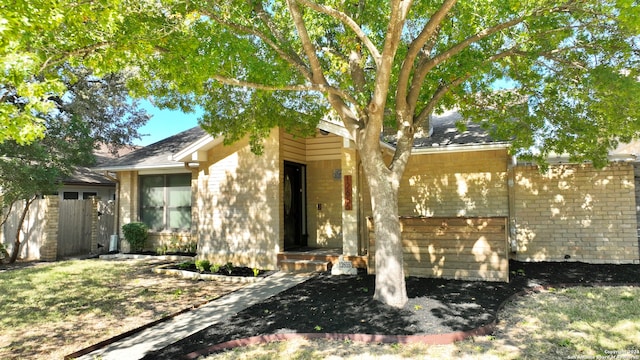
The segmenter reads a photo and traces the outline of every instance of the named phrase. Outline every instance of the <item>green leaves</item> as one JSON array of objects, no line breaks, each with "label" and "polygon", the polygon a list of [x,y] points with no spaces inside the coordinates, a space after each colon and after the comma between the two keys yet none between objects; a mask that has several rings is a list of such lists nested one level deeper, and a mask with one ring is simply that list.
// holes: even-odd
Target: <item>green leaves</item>
[{"label": "green leaves", "polygon": [[[404,6],[393,1],[380,6],[354,1],[297,1],[304,27],[296,29],[288,2],[281,0],[259,1],[139,1],[127,0],[90,2],[19,0],[13,7],[0,7],[0,70],[0,140],[16,139],[25,144],[43,135],[41,118],[55,109],[50,100],[64,94],[64,64],[83,65],[99,76],[127,68],[133,71],[129,87],[135,96],[154,98],[157,105],[190,112],[200,105],[207,112],[201,123],[209,131],[227,136],[230,141],[248,134],[258,143],[271,126],[284,126],[297,132],[311,127],[332,108],[351,124],[368,124],[368,112],[376,91],[388,94],[380,104],[387,107],[386,116],[394,124],[401,113],[412,126],[426,126],[427,111],[458,107],[473,120],[487,123],[501,137],[512,139],[522,155],[545,154],[550,151],[570,151],[580,158],[598,158],[605,148],[637,136],[637,100],[638,43],[640,11],[635,1],[568,1],[540,0],[489,2],[479,0],[457,1],[424,39],[419,36],[447,2],[431,0],[414,3],[400,29],[398,51],[382,55],[393,6]],[[516,87],[507,95],[495,93],[494,83],[505,78]],[[394,59],[388,68],[380,68],[379,55]],[[380,74],[390,72],[388,83],[377,83]],[[309,34],[310,42],[304,45],[300,30]],[[421,49],[415,58],[410,56],[412,45]],[[326,90],[318,93],[318,84]]]}]

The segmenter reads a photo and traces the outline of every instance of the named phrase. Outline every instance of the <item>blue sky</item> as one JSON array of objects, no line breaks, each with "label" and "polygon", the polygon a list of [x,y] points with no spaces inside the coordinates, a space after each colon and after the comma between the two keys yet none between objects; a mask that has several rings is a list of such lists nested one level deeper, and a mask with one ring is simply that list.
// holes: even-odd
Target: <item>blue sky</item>
[{"label": "blue sky", "polygon": [[[145,146],[153,143],[193,127],[197,125],[197,119],[203,114],[201,112],[185,114],[180,111],[166,110],[162,110],[154,107],[149,101],[141,100],[139,104],[153,116],[147,124],[139,129],[140,134],[148,134],[140,140],[136,140],[134,144],[138,145]],[[509,80],[500,80],[495,83],[495,89],[506,89],[515,87],[513,81]]]},{"label": "blue sky", "polygon": [[155,107],[146,101],[141,101],[141,105],[152,117],[147,124],[139,129],[140,134],[147,134],[147,136],[143,136],[141,140],[136,140],[134,144],[145,146],[191,128],[197,125],[197,120],[202,113],[195,113],[185,114],[180,111],[162,110]]}]

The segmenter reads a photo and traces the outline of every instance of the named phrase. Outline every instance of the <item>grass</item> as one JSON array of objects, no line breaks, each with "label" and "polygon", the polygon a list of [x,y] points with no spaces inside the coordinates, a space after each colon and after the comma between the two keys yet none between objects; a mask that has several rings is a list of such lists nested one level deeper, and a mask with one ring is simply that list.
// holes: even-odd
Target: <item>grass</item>
[{"label": "grass", "polygon": [[238,360],[242,359],[261,360],[286,358],[297,359],[499,359],[547,359],[614,358],[640,359],[640,287],[578,287],[563,289],[554,289],[521,297],[506,305],[499,315],[501,321],[497,331],[493,335],[478,337],[448,345],[363,344],[347,341],[321,341],[297,340],[240,348],[209,356],[206,360]]},{"label": "grass", "polygon": [[152,273],[151,268],[158,263],[137,260],[105,261],[91,259],[38,264],[17,269],[0,271],[0,330],[0,359],[61,359],[66,355],[121,333],[189,307],[201,304],[236,289],[242,285],[213,282],[199,282],[168,277]]}]

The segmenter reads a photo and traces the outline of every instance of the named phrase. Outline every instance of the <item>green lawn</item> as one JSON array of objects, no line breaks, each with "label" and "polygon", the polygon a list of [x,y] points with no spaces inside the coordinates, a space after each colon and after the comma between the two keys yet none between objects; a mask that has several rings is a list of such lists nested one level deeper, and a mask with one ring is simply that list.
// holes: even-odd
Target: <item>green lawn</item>
[{"label": "green lawn", "polygon": [[197,305],[236,289],[242,285],[213,282],[198,282],[154,274],[150,269],[158,263],[131,260],[108,261],[93,259],[40,264],[15,270],[0,271],[0,330],[0,359],[57,359],[103,340],[175,312]]}]

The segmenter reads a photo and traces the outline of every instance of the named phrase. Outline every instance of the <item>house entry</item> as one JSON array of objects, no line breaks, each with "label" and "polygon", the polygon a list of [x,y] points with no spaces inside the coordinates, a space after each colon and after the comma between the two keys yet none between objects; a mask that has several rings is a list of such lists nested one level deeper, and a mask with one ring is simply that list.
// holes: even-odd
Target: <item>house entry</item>
[{"label": "house entry", "polygon": [[284,162],[284,178],[283,182],[284,190],[283,194],[284,210],[284,249],[289,250],[306,246],[306,229],[306,208],[305,203],[306,199],[305,188],[306,181],[305,177],[306,169],[304,165],[290,162]]}]

